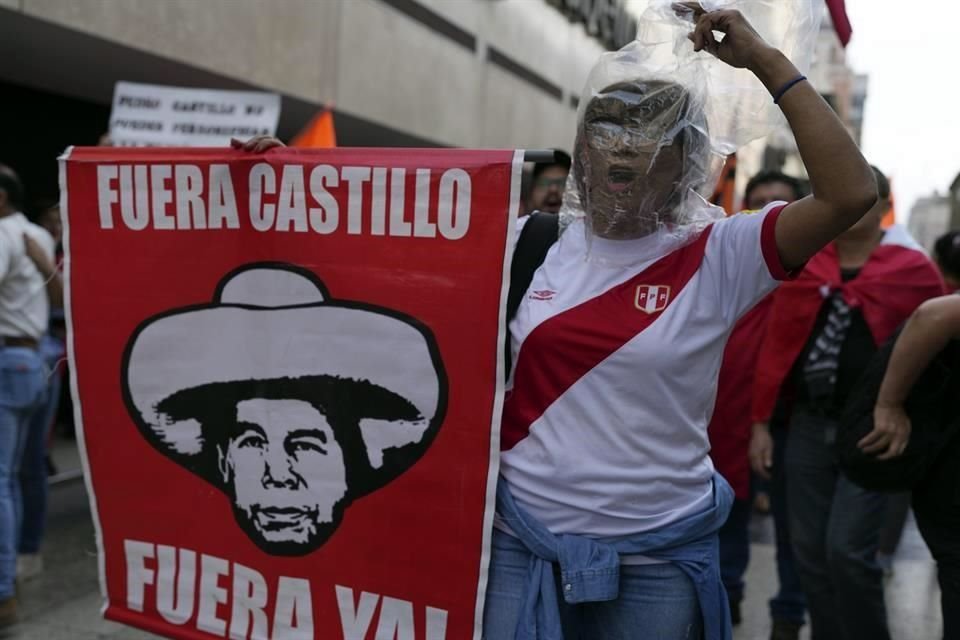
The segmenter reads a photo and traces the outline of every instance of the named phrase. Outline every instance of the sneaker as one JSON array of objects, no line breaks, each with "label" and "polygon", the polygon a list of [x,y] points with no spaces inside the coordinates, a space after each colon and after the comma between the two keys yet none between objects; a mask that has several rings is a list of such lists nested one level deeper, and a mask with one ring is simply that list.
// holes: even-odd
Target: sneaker
[{"label": "sneaker", "polygon": [[11,597],[0,601],[0,629],[10,626],[16,622],[17,618],[17,601],[15,597]]},{"label": "sneaker", "polygon": [[784,620],[774,619],[771,633],[770,640],[799,640],[799,636],[802,625],[792,622]]},{"label": "sneaker", "polygon": [[34,554],[21,554],[17,556],[16,569],[17,580],[24,581],[34,578],[43,572],[43,559],[41,554],[36,553]]}]

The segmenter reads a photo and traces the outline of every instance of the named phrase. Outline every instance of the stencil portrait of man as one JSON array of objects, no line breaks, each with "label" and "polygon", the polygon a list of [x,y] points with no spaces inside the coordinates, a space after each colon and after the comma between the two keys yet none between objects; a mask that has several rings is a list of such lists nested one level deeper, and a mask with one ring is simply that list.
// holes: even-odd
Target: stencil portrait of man
[{"label": "stencil portrait of man", "polygon": [[393,311],[361,303],[330,300],[322,283],[313,275],[290,265],[256,264],[228,274],[218,287],[212,304],[179,308],[144,321],[130,339],[124,363],[124,390],[129,411],[146,439],[161,453],[220,489],[231,501],[236,523],[259,548],[274,555],[301,555],[315,550],[334,534],[351,502],[384,486],[412,466],[427,450],[441,424],[446,405],[446,378],[432,334],[421,322]]}]

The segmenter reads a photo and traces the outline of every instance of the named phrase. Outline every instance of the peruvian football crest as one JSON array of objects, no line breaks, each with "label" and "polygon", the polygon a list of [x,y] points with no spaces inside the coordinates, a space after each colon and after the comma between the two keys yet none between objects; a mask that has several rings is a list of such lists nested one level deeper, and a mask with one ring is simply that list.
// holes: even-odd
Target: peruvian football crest
[{"label": "peruvian football crest", "polygon": [[666,308],[670,298],[671,286],[661,285],[639,285],[636,289],[634,304],[636,308],[647,313],[652,313],[661,311]]}]

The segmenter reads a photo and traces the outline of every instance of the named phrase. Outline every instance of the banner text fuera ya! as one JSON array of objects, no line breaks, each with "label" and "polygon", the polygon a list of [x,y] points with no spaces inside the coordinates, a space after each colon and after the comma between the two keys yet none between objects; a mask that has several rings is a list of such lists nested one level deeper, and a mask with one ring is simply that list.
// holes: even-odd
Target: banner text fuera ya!
[{"label": "banner text fuera ya!", "polygon": [[175,638],[387,638],[437,640],[479,637],[499,431],[504,269],[519,193],[519,157],[513,152],[343,149],[312,152],[282,149],[256,155],[231,150],[76,148],[62,159],[73,382],[82,431],[86,471],[98,532],[106,617]]}]

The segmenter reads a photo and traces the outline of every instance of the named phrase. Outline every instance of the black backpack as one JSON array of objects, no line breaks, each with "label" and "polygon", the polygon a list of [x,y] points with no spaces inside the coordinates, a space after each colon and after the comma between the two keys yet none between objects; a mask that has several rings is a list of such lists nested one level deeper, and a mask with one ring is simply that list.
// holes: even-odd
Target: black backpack
[{"label": "black backpack", "polygon": [[559,237],[559,215],[534,211],[524,225],[516,243],[510,270],[510,283],[507,300],[505,342],[505,375],[509,376],[512,364],[510,341],[509,324],[514,317],[538,267],[543,263],[550,248]]},{"label": "black backpack", "polygon": [[883,461],[861,451],[856,444],[874,428],[873,411],[881,384],[899,333],[881,347],[852,391],[846,404],[837,434],[836,451],[841,469],[850,480],[869,491],[896,492],[911,490],[921,483],[933,467],[948,444],[960,434],[960,345],[953,343],[941,352],[927,368],[914,385],[905,403],[905,408],[912,425],[910,442],[902,455]]}]

